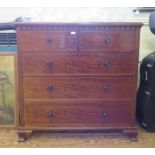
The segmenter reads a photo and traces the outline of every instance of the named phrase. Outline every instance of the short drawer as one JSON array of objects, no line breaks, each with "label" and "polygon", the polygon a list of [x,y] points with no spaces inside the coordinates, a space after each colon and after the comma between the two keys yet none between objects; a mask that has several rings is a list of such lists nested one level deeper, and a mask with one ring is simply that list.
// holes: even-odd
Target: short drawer
[{"label": "short drawer", "polygon": [[118,52],[131,51],[135,50],[135,32],[133,31],[105,31],[107,32],[101,31],[83,31],[85,32],[80,32],[80,50],[88,51],[103,52],[108,52],[109,50],[115,52],[120,51]]},{"label": "short drawer", "polygon": [[136,59],[135,53],[106,53],[108,54],[103,53],[79,54],[65,54],[39,53],[35,54],[31,53],[24,53],[22,59],[23,68],[23,72],[24,76],[28,76],[53,75],[70,75],[74,74],[79,75],[77,74],[88,75],[93,75],[91,74],[98,75],[132,75],[135,73]]},{"label": "short drawer", "polygon": [[130,110],[130,106],[128,102],[118,102],[112,103],[114,102],[109,102],[103,103],[105,102],[91,101],[89,99],[89,102],[80,100],[80,102],[72,101],[72,103],[63,101],[63,103],[59,102],[51,103],[53,102],[39,102],[35,103],[33,102],[25,103],[24,116],[25,125],[28,126],[52,126],[56,125],[69,126],[82,125],[83,127],[88,125],[95,126],[116,126],[114,127],[121,125],[130,125],[131,119]]},{"label": "short drawer", "polygon": [[23,81],[24,85],[24,99],[26,100],[51,99],[67,99],[76,98],[80,99],[85,98],[102,98],[106,100],[109,99],[109,100],[116,99],[130,99],[133,95],[133,87],[135,83],[133,77],[24,77]]},{"label": "short drawer", "polygon": [[76,45],[77,38],[76,33],[71,34],[73,33],[70,31],[21,31],[18,35],[19,41],[20,39],[20,43],[19,45],[23,52],[37,52],[40,50],[49,51],[49,50],[53,52],[56,51],[60,52],[61,51],[76,51],[77,49],[77,43]]}]

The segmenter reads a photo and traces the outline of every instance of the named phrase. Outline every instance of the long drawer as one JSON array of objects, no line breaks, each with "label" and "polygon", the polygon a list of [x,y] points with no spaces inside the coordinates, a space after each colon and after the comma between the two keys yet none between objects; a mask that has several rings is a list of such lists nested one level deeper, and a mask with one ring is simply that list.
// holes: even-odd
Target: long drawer
[{"label": "long drawer", "polygon": [[80,98],[78,99],[87,98],[102,98],[106,100],[108,99],[112,100],[115,99],[128,99],[132,98],[133,94],[134,78],[132,77],[24,77],[23,81],[24,87],[24,99],[26,100],[53,99],[63,99]]},{"label": "long drawer", "polygon": [[97,126],[104,126],[108,127],[108,125],[111,126],[128,125],[129,126],[131,119],[130,111],[131,107],[129,102],[101,102],[93,101],[89,100],[89,102],[80,100],[82,101],[78,102],[64,102],[66,101],[53,103],[49,102],[36,102],[38,103],[33,102],[25,103],[24,116],[24,121],[26,126],[49,126],[60,125],[65,126],[69,125],[71,126],[78,125],[82,125],[83,127],[88,125]]},{"label": "long drawer", "polygon": [[20,49],[24,52],[38,52],[38,50],[54,52],[72,52],[79,51],[92,52],[90,51],[97,52],[108,52],[106,51],[121,52],[128,51],[128,52],[136,50],[135,45],[135,32],[133,31],[116,31],[118,30],[110,31],[88,31],[90,30],[84,31],[70,30],[50,31],[28,31],[24,30],[26,31],[21,31],[19,35],[18,33],[18,37],[20,40]]},{"label": "long drawer", "polygon": [[35,54],[31,53],[24,53],[22,59],[23,68],[23,72],[24,76],[36,76],[47,75],[45,76],[52,75],[68,75],[73,74],[75,75],[80,74],[87,75],[91,74],[98,75],[96,74],[109,75],[133,75],[135,72],[134,65],[135,67],[136,58],[135,53],[106,53],[108,54],[102,53],[96,53],[86,54],[82,53],[76,54],[66,54],[38,53]]}]

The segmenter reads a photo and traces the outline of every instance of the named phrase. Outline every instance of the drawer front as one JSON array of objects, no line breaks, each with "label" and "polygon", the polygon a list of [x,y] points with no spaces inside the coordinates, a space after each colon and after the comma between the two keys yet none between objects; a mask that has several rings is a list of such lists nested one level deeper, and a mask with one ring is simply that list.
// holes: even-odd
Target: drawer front
[{"label": "drawer front", "polygon": [[118,51],[120,52],[129,51],[133,51],[135,48],[135,32],[133,31],[111,31],[107,32],[99,31],[98,32],[94,31],[85,31],[80,33],[80,50],[89,51],[93,51],[98,52],[105,51],[103,52],[110,50],[114,52]]},{"label": "drawer front", "polygon": [[32,103],[25,104],[25,108],[24,117],[25,125],[30,126],[28,125],[34,126],[39,125],[37,126],[42,126],[63,125],[61,126],[69,125],[73,126],[76,125],[87,125],[104,126],[108,127],[108,125],[110,126],[125,125],[130,124],[131,115],[130,112],[130,107],[129,103],[123,102],[124,103],[120,103],[114,102],[116,103],[108,102],[104,103],[104,102],[99,103],[98,101],[89,101],[89,103],[86,102],[81,100],[79,103],[72,103],[66,102],[60,103],[62,102],[56,103],[45,103],[47,102],[38,103],[30,102]]},{"label": "drawer front", "polygon": [[83,54],[61,54],[39,53],[35,54],[29,53],[24,53],[23,56],[23,72],[25,76],[30,76],[51,75],[74,74],[92,74],[113,75],[117,75],[121,74],[126,75],[133,75],[135,72],[134,65],[135,67],[136,58],[135,53],[106,53],[108,54],[101,53]]},{"label": "drawer front", "polygon": [[77,47],[76,42],[77,38],[76,33],[74,34],[71,33],[71,31],[23,31],[19,33],[20,47],[24,52],[38,52],[38,50],[49,50],[54,52],[55,51],[76,51]]},{"label": "drawer front", "polygon": [[132,94],[134,83],[134,78],[132,77],[24,77],[24,96],[25,100],[29,100],[34,99],[34,100],[43,99],[63,99],[80,98],[78,99],[87,98],[102,98],[106,100],[109,99],[109,100],[116,99],[128,99],[132,97],[133,93]]}]

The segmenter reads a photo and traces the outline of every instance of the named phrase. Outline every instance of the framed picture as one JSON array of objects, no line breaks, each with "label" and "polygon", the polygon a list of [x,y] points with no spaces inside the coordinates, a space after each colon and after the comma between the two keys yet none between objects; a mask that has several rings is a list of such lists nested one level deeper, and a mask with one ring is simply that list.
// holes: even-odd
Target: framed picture
[{"label": "framed picture", "polygon": [[17,102],[16,97],[16,76],[16,53],[10,52],[0,52],[0,127],[4,126],[5,127],[15,127],[16,123],[16,100]]}]

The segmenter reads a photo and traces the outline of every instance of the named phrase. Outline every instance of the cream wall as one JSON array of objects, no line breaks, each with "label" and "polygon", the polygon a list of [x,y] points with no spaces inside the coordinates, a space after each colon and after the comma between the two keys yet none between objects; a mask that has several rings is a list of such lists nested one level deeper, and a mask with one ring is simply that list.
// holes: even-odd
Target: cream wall
[{"label": "cream wall", "polygon": [[0,22],[7,22],[12,21],[18,17],[30,17],[35,21],[40,21],[69,22],[141,22],[145,23],[141,31],[140,48],[140,60],[149,53],[155,51],[155,35],[152,34],[149,29],[148,25],[149,13],[143,13],[137,14],[131,10],[135,9],[133,8],[122,8],[124,7],[118,8],[106,8],[102,7],[98,8],[88,8],[84,7],[80,8],[25,8],[21,7],[13,8],[6,8],[2,7],[4,8],[0,8]]}]

